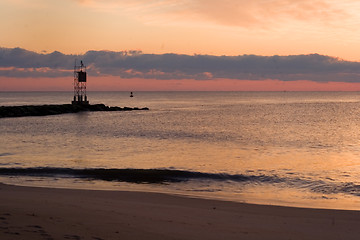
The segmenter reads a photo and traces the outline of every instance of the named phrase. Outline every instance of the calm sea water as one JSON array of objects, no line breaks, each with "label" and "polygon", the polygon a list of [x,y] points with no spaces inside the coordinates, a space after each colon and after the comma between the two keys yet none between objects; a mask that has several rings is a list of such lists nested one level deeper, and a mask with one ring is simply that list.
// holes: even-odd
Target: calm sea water
[{"label": "calm sea water", "polygon": [[[150,111],[114,112],[90,112],[39,117],[0,118],[0,181],[15,184],[97,189],[158,191],[193,195],[212,198],[258,203],[342,209],[360,209],[360,94],[356,92],[135,92],[135,98],[130,98],[128,92],[91,92],[87,94],[91,103],[103,103],[110,106],[149,107]],[[26,92],[10,93],[0,92],[0,105],[58,104],[71,103],[72,92]]]}]

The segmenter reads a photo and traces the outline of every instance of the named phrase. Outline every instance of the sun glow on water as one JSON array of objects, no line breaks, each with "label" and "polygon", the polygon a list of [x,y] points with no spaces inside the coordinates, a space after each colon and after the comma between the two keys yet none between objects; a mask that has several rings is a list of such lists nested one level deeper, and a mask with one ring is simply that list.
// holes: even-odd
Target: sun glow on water
[{"label": "sun glow on water", "polygon": [[[168,191],[241,201],[302,206],[359,209],[360,177],[359,118],[358,97],[356,93],[294,93],[198,92],[162,93],[138,92],[133,99],[126,93],[91,93],[90,101],[96,102],[102,99],[106,105],[149,107],[151,111],[129,112],[91,112],[40,117],[6,118],[0,119],[1,137],[0,169],[11,168],[24,168],[31,172],[33,168],[44,168],[41,176],[34,172],[25,174],[14,171],[16,178],[2,174],[2,180],[19,184],[52,185],[51,186],[105,189],[147,189],[153,191]],[[132,169],[146,184],[135,183],[135,176],[123,179],[125,169]],[[48,93],[29,93],[34,102],[49,99]],[[106,169],[91,176],[70,169]],[[161,178],[152,183],[154,175],[145,169],[158,169]],[[53,101],[66,99],[65,93],[52,93]],[[6,103],[6,94],[2,94],[0,99]]]}]

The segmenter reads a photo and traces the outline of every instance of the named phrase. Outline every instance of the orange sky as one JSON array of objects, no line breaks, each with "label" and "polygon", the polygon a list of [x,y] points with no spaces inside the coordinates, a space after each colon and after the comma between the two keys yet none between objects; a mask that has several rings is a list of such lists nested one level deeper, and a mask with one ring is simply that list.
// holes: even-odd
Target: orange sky
[{"label": "orange sky", "polygon": [[[351,61],[358,61],[360,56],[359,33],[358,28],[360,21],[360,2],[353,0],[336,1],[332,0],[221,0],[63,0],[59,1],[39,0],[1,0],[0,5],[0,47],[10,48],[19,47],[32,51],[45,52],[59,51],[68,54],[82,54],[89,50],[108,50],[112,51],[133,50],[140,50],[146,53],[163,54],[161,53],[224,55],[234,56],[246,54],[265,55],[287,55],[317,53],[337,57]],[[165,89],[178,90],[233,90],[257,89],[281,90],[285,87],[289,90],[329,90],[351,90],[358,89],[357,84],[315,83],[304,81],[282,83],[265,81],[212,80],[202,82],[186,80],[129,80],[125,85],[118,81],[114,82],[103,78],[102,82],[88,82],[96,89],[107,89],[109,84],[120,90],[127,90],[131,88],[157,90]],[[34,80],[27,89],[51,89],[56,86],[62,89],[68,88],[64,81]],[[0,76],[0,90],[14,89],[20,79],[8,79]],[[30,79],[23,79],[22,86],[27,86]],[[69,83],[71,88],[71,74]]]}]

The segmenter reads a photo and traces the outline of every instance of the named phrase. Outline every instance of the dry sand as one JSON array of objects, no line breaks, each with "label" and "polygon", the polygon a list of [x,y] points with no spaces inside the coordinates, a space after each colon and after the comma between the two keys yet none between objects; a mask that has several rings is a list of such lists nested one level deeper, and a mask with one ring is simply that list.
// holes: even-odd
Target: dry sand
[{"label": "dry sand", "polygon": [[360,211],[323,210],[246,204],[214,200],[210,200],[154,193],[77,190],[12,186],[0,184],[0,240],[33,239],[153,239],[159,240],[166,239],[184,239],[189,240],[214,239],[218,240],[243,239],[345,239],[360,239]]}]

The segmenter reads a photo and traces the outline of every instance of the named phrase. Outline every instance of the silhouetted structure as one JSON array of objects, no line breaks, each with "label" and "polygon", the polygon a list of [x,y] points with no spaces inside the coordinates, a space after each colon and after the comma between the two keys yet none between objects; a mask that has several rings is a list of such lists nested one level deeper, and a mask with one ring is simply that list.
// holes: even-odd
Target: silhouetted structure
[{"label": "silhouetted structure", "polygon": [[87,100],[86,89],[87,76],[86,71],[86,67],[81,60],[81,65],[77,65],[75,59],[74,72],[74,98],[72,102],[72,104],[82,105],[85,104],[89,104],[89,101]]},{"label": "silhouetted structure", "polygon": [[135,108],[126,107],[120,108],[122,107],[110,107],[103,104],[97,104],[93,105],[87,104],[76,104],[72,104],[50,105],[36,105],[14,106],[0,106],[0,118],[9,117],[14,117],[37,116],[41,116],[61,114],[70,113],[74,113],[86,111],[91,111],[89,112],[98,111],[122,111],[145,110],[150,110],[146,107],[142,108],[133,107]]}]

